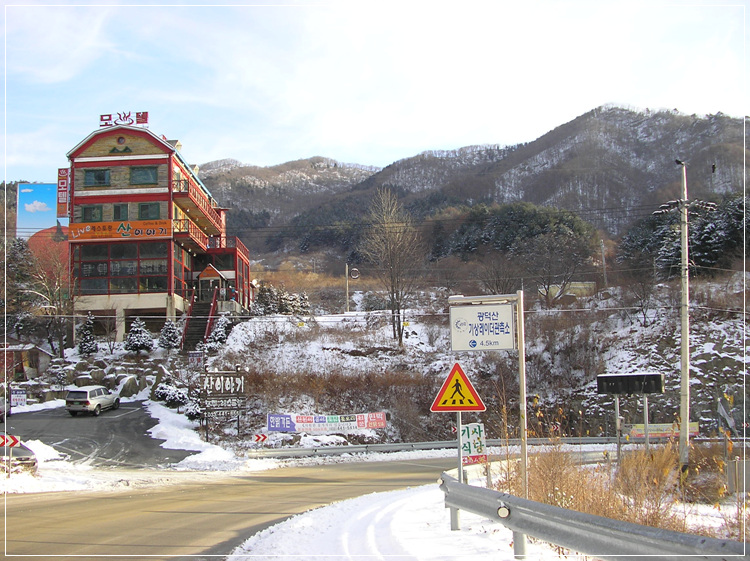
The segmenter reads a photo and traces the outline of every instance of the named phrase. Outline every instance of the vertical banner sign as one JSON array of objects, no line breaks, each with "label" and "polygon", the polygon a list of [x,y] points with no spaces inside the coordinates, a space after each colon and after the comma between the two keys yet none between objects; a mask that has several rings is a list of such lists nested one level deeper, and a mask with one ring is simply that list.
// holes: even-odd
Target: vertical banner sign
[{"label": "vertical banner sign", "polygon": [[462,442],[461,453],[463,465],[471,465],[481,463],[485,463],[487,459],[485,433],[484,427],[482,423],[469,423],[462,426]]},{"label": "vertical banner sign", "polygon": [[512,350],[516,348],[513,304],[472,305],[450,306],[451,344],[452,351]]},{"label": "vertical banner sign", "polygon": [[57,218],[68,218],[69,214],[68,212],[69,190],[69,168],[58,168],[57,193]]}]

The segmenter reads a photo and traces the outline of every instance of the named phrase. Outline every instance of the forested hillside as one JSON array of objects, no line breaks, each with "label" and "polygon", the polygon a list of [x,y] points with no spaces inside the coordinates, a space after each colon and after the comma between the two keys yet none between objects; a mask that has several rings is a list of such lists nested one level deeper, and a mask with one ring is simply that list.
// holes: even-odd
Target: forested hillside
[{"label": "forested hillside", "polygon": [[[231,208],[229,226],[255,253],[331,251],[344,256],[355,247],[364,214],[377,187],[387,187],[398,194],[406,209],[420,222],[441,216],[466,217],[469,209],[481,204],[487,205],[526,202],[539,206],[570,210],[613,240],[626,232],[633,223],[651,214],[662,202],[679,197],[682,177],[674,159],[688,162],[689,197],[720,201],[728,194],[742,192],[745,155],[742,120],[724,115],[690,116],[674,111],[641,111],[609,106],[597,108],[528,143],[512,146],[489,145],[465,147],[450,151],[430,151],[395,162],[381,170],[317,157],[263,169],[227,160],[202,165],[201,177],[222,204]],[[455,234],[449,222],[439,234],[448,237]]]}]

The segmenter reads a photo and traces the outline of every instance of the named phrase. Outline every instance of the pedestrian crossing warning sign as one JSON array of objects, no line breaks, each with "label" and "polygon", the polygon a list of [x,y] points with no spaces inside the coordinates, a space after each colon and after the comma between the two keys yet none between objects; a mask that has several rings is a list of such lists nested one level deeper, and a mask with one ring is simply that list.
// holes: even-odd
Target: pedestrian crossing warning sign
[{"label": "pedestrian crossing warning sign", "polygon": [[430,409],[433,412],[485,411],[487,409],[466,375],[458,363],[456,363],[441,388]]}]

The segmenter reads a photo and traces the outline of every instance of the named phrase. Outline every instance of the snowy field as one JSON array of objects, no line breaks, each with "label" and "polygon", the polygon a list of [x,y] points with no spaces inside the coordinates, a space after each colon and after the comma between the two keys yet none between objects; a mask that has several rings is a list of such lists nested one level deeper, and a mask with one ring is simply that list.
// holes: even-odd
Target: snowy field
[{"label": "snowy field", "polygon": [[[301,559],[340,560],[386,559],[390,560],[459,561],[491,557],[495,561],[514,560],[512,532],[491,520],[466,512],[460,512],[460,530],[451,532],[449,511],[444,508],[444,496],[435,483],[431,485],[384,493],[375,493],[337,503],[295,516],[253,536],[225,559],[233,561],[259,559],[297,561]],[[205,483],[207,477],[221,478],[230,473],[267,470],[281,467],[333,461],[381,461],[455,456],[456,450],[417,451],[386,454],[377,453],[331,458],[307,458],[295,460],[253,459],[242,458],[229,451],[202,441],[192,422],[164,406],[137,396],[126,401],[144,400],[150,413],[159,423],[149,431],[154,438],[164,439],[164,448],[189,450],[197,452],[168,470],[103,470],[70,462],[66,456],[39,441],[23,442],[37,454],[39,469],[37,476],[16,473],[3,481],[4,493],[15,493],[88,490],[111,491],[177,484],[198,477]],[[575,559],[572,555],[560,555],[544,543],[528,543],[527,559],[537,561],[548,559]],[[694,514],[704,525],[721,522],[721,513],[714,506],[698,509]],[[64,406],[64,401],[57,401],[16,408],[17,413]]]}]

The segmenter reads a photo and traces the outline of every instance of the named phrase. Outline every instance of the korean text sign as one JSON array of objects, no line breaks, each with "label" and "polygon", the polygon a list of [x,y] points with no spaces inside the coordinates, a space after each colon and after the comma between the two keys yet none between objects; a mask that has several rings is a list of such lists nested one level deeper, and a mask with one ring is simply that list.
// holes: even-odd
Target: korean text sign
[{"label": "korean text sign", "polygon": [[385,412],[377,412],[373,413],[364,413],[345,415],[309,415],[268,413],[267,418],[269,432],[295,432],[318,433],[330,433],[356,431],[362,429],[377,429],[386,428],[387,422]]},{"label": "korean text sign", "polygon": [[450,306],[451,351],[476,351],[499,350],[515,350],[514,306],[511,302],[502,304]]},{"label": "korean text sign", "polygon": [[462,425],[461,430],[462,443],[461,450],[462,465],[470,465],[485,462],[487,458],[487,453],[484,426],[481,422]]}]

